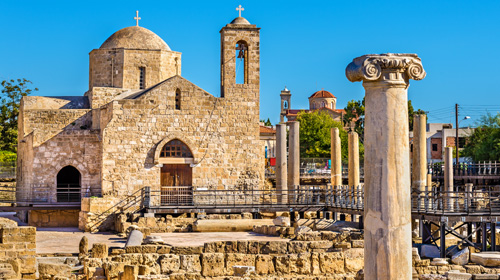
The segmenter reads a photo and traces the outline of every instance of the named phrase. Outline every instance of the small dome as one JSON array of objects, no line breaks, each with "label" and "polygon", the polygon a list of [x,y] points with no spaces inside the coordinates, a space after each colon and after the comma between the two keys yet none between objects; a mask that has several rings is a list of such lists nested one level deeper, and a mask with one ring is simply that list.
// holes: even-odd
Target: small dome
[{"label": "small dome", "polygon": [[242,17],[238,17],[236,18],[230,23],[233,24],[246,25],[250,25],[250,22],[246,19]]},{"label": "small dome", "polygon": [[166,50],[170,51],[171,50],[164,40],[157,35],[153,32],[145,28],[137,26],[130,26],[122,29],[116,32],[112,35],[101,45],[100,49],[105,49],[122,48],[131,49]]}]

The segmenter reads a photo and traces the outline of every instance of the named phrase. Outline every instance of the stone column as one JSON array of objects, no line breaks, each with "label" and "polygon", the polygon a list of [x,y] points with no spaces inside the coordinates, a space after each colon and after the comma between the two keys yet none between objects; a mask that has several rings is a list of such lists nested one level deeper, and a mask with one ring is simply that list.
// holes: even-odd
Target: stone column
[{"label": "stone column", "polygon": [[287,161],[286,138],[286,124],[277,124],[276,127],[276,179],[277,201],[279,203],[287,203],[286,195],[287,187]]},{"label": "stone column", "polygon": [[427,182],[427,154],[426,131],[426,115],[414,115],[413,130],[413,149],[412,168],[413,166],[412,175],[412,186],[414,190],[425,191],[425,187]]},{"label": "stone column", "polygon": [[359,162],[359,138],[357,132],[349,132],[348,135],[348,183],[349,187],[354,188],[358,187],[360,185]]},{"label": "stone column", "polygon": [[331,183],[333,187],[340,186],[342,185],[342,171],[341,150],[341,143],[339,129],[337,128],[331,128]]},{"label": "stone column", "polygon": [[289,147],[288,152],[288,179],[287,181],[289,186],[288,190],[292,191],[295,187],[300,185],[300,156],[299,133],[299,122],[295,121],[290,121],[292,122],[288,122],[289,128],[289,136],[288,143]]},{"label": "stone column", "polygon": [[453,195],[452,195],[454,183],[453,180],[453,147],[445,147],[445,156],[444,160],[445,164],[444,177],[444,189],[447,193],[448,194],[444,197],[448,197],[447,198],[444,205],[445,206],[445,210],[453,210],[453,201],[452,199]]},{"label": "stone column", "polygon": [[364,169],[365,167],[364,231],[365,245],[364,270],[365,280],[380,279],[401,279],[408,280],[412,279],[411,205],[410,191],[411,189],[410,178],[407,91],[410,79],[419,80],[425,78],[425,72],[417,55],[413,54],[382,54],[380,55],[366,55],[356,58],[346,67],[346,76],[351,82],[362,81],[366,92],[365,97],[365,129],[364,133],[365,157]]}]

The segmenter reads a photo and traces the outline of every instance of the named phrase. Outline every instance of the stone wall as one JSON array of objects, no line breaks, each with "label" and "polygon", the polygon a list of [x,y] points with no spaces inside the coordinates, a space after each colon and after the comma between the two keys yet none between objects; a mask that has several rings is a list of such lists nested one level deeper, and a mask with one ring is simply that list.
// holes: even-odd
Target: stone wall
[{"label": "stone wall", "polygon": [[[240,187],[246,189],[255,188],[262,184],[264,177],[263,149],[259,139],[259,120],[258,95],[247,94],[232,98],[216,98],[181,77],[177,76],[164,82],[137,98],[114,101],[105,113],[112,110],[112,117],[106,125],[101,122],[103,145],[102,190],[104,194],[123,195],[131,194],[144,186],[150,186],[157,191],[160,185],[159,151],[169,140],[178,139],[184,142],[192,151],[195,165],[192,170],[193,186],[224,189]],[[181,92],[181,110],[175,110],[175,93],[178,88]]]},{"label": "stone wall", "polygon": [[16,222],[4,218],[0,218],[0,279],[36,279],[36,261],[35,257],[36,253],[36,229],[33,227],[18,227]]},{"label": "stone wall", "polygon": [[302,279],[354,279],[355,274],[363,267],[363,248],[337,247],[333,241],[323,240],[321,241],[243,241],[212,242],[196,247],[158,245],[130,246],[125,249],[112,249],[109,254],[102,254],[100,246],[98,252],[92,254],[93,258],[87,258],[84,262],[84,272],[89,279],[97,279],[92,277],[104,276],[108,279],[136,279],[140,277],[144,279],[214,279],[211,277],[229,277],[223,279],[233,279],[232,276],[236,276],[234,266],[255,267],[255,272],[250,279],[269,279],[273,277],[294,277]]},{"label": "stone wall", "polygon": [[28,224],[32,226],[39,227],[78,227],[78,220],[79,210],[30,210]]},{"label": "stone wall", "polygon": [[145,67],[145,88],[150,87],[170,77],[181,74],[181,53],[172,51],[162,50],[117,49],[95,49],[89,53],[89,73],[90,71],[89,86],[90,91],[94,87],[106,87],[139,89],[139,82],[140,72],[139,67]]}]

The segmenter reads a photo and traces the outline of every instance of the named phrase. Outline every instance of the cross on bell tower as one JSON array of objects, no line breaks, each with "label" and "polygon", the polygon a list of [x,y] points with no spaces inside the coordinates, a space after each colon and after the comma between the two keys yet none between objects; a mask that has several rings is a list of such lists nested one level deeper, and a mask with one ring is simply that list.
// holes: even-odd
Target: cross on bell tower
[{"label": "cross on bell tower", "polygon": [[241,13],[244,9],[240,4],[236,9],[239,13],[239,17],[241,17]]},{"label": "cross on bell tower", "polygon": [[136,17],[133,18],[136,20],[136,26],[139,26],[139,20],[141,19],[138,14],[139,14],[139,12],[137,9],[136,13]]}]

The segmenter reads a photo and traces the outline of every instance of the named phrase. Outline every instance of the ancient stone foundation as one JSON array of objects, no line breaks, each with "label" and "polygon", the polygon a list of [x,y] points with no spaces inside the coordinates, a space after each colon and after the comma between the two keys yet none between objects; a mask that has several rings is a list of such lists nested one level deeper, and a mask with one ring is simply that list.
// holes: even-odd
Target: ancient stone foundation
[{"label": "ancient stone foundation", "polygon": [[36,279],[36,260],[35,256],[36,252],[36,229],[33,227],[18,227],[16,222],[4,218],[0,218],[0,279]]}]

